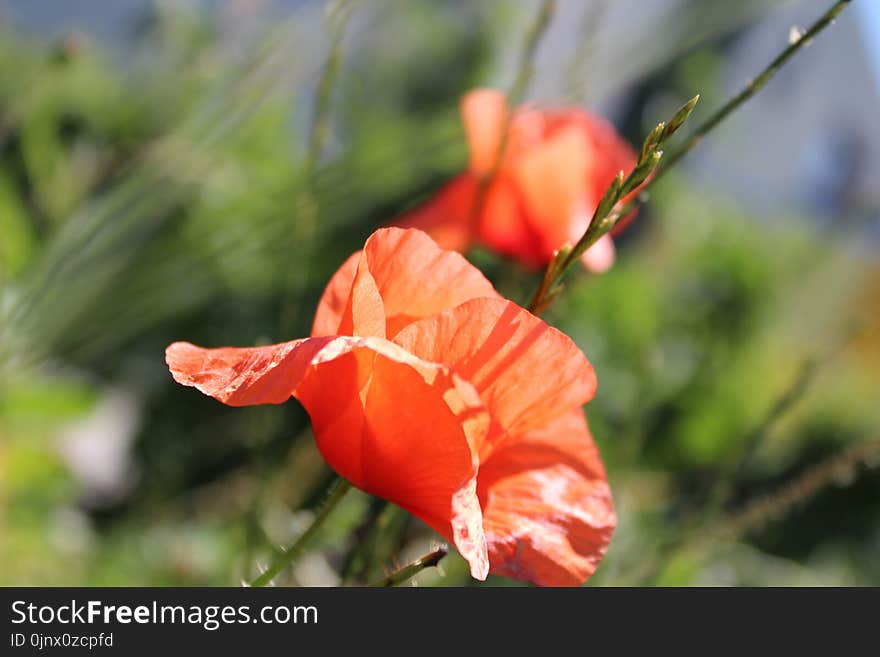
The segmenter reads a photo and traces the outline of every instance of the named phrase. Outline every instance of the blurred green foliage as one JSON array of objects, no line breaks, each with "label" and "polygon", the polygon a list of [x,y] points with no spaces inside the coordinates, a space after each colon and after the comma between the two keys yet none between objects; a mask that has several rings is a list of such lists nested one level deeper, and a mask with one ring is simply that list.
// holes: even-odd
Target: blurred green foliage
[{"label": "blurred green foliage", "polygon": [[[456,98],[483,80],[493,47],[490,23],[506,20],[478,6],[413,3],[345,42],[345,61],[332,100],[332,135],[313,179],[304,172],[310,105],[323,50],[292,66],[302,34],[284,22],[232,53],[212,26],[190,16],[162,12],[140,26],[138,55],[114,64],[80,36],[47,46],[2,34],[0,51],[0,584],[227,584],[239,582],[303,528],[330,475],[312,444],[305,413],[295,404],[233,410],[173,384],[163,363],[163,347],[178,338],[206,345],[267,343],[307,334],[322,284],[371,231],[434,189],[465,162]],[[734,512],[851,444],[880,439],[880,360],[875,322],[880,312],[880,269],[849,241],[817,232],[802,216],[780,216],[770,225],[758,223],[733,204],[670,175],[621,245],[621,257],[611,273],[593,279],[575,276],[547,319],[572,335],[596,367],[601,387],[587,414],[607,465],[621,523],[595,584],[807,584],[880,582],[880,477],[876,469],[825,488],[778,519],[710,543],[699,541]],[[301,584],[369,581],[432,548],[433,534],[394,508],[355,492],[347,498],[294,574]],[[523,303],[534,288],[536,277],[484,252],[472,256],[506,295]],[[671,68],[669,87],[682,88],[707,78],[720,60],[707,48]],[[418,576],[424,584],[469,584],[462,559],[450,554],[441,569]],[[318,219],[313,231],[297,214],[303,194],[313,195]],[[803,364],[816,361],[799,385]]]}]

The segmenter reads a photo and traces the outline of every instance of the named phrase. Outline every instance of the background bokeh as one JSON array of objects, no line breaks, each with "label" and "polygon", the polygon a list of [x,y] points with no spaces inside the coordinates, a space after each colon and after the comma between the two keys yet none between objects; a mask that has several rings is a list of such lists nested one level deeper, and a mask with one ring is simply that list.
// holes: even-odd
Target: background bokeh
[{"label": "background bokeh", "polygon": [[[0,585],[237,585],[306,527],[331,475],[313,445],[306,416],[298,404],[231,409],[173,383],[163,361],[164,346],[179,338],[204,345],[269,343],[307,335],[318,296],[331,273],[377,227],[426,196],[462,167],[466,157],[456,102],[473,86],[510,87],[537,2],[320,2],[221,0],[206,2],[0,0]],[[619,242],[619,263],[602,277],[574,276],[546,319],[571,334],[596,367],[601,386],[587,414],[608,468],[621,525],[592,584],[880,584],[880,130],[880,19],[870,0],[855,0],[850,9],[657,187],[635,223]],[[528,99],[583,104],[603,111],[634,144],[687,97],[703,94],[692,122],[698,123],[786,45],[791,26],[808,24],[827,7],[826,1],[729,3],[721,0],[562,1],[534,59]],[[367,582],[431,549],[437,539],[427,528],[392,507],[357,492],[349,495],[287,580],[307,585]],[[537,276],[479,250],[470,255],[505,295],[524,303],[537,285]],[[473,585],[460,558],[454,554],[416,580],[431,585]],[[340,75],[321,103],[322,69],[335,47]],[[307,143],[315,120],[328,137],[317,159]]]}]

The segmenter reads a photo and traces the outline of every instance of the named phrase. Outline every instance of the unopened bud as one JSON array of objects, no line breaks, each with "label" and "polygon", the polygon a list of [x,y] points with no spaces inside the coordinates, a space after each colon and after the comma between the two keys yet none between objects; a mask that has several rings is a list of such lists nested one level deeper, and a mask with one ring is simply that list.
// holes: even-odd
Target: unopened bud
[{"label": "unopened bud", "polygon": [[666,122],[660,122],[649,134],[644,141],[639,159],[639,162],[644,162],[662,143],[667,127]]},{"label": "unopened bud", "polygon": [[663,138],[664,142],[674,134],[685,122],[689,118],[700,98],[699,93],[679,108],[667,125]]}]

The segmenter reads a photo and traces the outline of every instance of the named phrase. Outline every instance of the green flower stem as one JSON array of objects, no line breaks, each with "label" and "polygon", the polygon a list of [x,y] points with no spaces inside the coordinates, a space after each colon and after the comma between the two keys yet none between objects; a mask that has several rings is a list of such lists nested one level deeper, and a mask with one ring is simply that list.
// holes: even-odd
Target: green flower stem
[{"label": "green flower stem", "polygon": [[343,572],[341,584],[345,585],[353,581],[365,581],[371,569],[371,564],[384,562],[388,556],[399,549],[409,516],[405,510],[389,502],[383,502],[381,507],[377,511],[368,521],[367,533],[355,548],[349,559]]},{"label": "green flower stem", "polygon": [[762,529],[771,523],[788,517],[795,508],[802,507],[829,486],[850,486],[863,474],[880,468],[880,438],[855,443],[827,459],[809,468],[769,494],[758,496],[745,503],[739,510],[701,525],[677,532],[674,538],[663,540],[654,548],[650,557],[639,564],[635,570],[624,577],[623,586],[655,586],[668,565],[684,557],[699,558],[720,543],[735,541]]},{"label": "green flower stem", "polygon": [[514,82],[507,96],[508,111],[499,146],[490,170],[479,179],[474,201],[471,207],[468,222],[472,227],[476,226],[483,209],[489,187],[500,169],[508,146],[509,126],[514,107],[520,101],[526,90],[530,81],[534,70],[533,61],[536,50],[555,12],[556,6],[556,0],[543,0],[536,15],[527,32]]},{"label": "green flower stem", "polygon": [[311,524],[297,540],[281,554],[274,561],[262,574],[249,583],[251,587],[261,587],[267,585],[299,556],[318,532],[331,513],[352,487],[347,480],[337,477],[332,486],[327,499],[319,510]]},{"label": "green flower stem", "polygon": [[338,79],[342,60],[342,42],[351,12],[348,1],[339,0],[328,7],[328,29],[330,33],[330,47],[321,76],[318,82],[314,101],[308,147],[305,160],[306,177],[311,181],[330,132],[331,102]]},{"label": "green flower stem", "polygon": [[312,115],[307,148],[304,159],[303,176],[304,184],[295,214],[301,231],[290,231],[294,241],[305,245],[306,258],[304,272],[297,273],[295,267],[288,267],[282,282],[286,291],[298,288],[300,294],[286,294],[287,301],[282,308],[280,330],[280,335],[285,335],[291,328],[310,284],[314,267],[313,248],[317,231],[319,212],[315,188],[318,165],[331,130],[331,107],[333,96],[339,77],[343,55],[342,44],[351,11],[348,0],[339,0],[328,6],[326,23],[328,27],[330,46],[316,90],[312,110]]},{"label": "green flower stem", "polygon": [[544,0],[527,32],[525,43],[521,54],[516,78],[508,96],[508,102],[511,107],[520,102],[532,77],[534,68],[534,57],[538,46],[555,12],[556,6],[555,0]]},{"label": "green flower stem", "polygon": [[748,435],[741,445],[734,449],[734,457],[721,465],[709,490],[705,507],[700,515],[703,522],[708,522],[714,517],[720,514],[726,504],[731,498],[744,466],[750,462],[769,433],[807,393],[819,370],[820,362],[819,358],[810,358],[802,364],[796,376],[789,386],[773,404],[763,418]]},{"label": "green flower stem", "polygon": [[[623,181],[619,178],[610,184],[585,233],[574,247],[560,252],[549,265],[539,288],[528,308],[538,315],[553,301],[560,291],[559,283],[566,272],[579,257],[585,251],[612,229],[619,218],[627,215],[637,207],[637,199],[621,205],[620,199],[640,184],[643,193],[687,154],[710,132],[714,129],[734,111],[764,87],[780,68],[817,35],[834,21],[851,0],[839,0],[798,38],[794,40],[755,78],[700,125],[688,139],[659,165],[662,144],[671,132],[678,129],[692,110],[698,96],[681,108],[666,127],[658,126],[646,140],[642,150],[640,161],[633,173]],[[647,167],[653,175],[641,176],[634,175],[641,167]]]},{"label": "green flower stem", "polygon": [[408,580],[427,568],[436,567],[439,563],[448,553],[448,549],[446,545],[442,545],[428,554],[395,571],[383,579],[371,585],[373,587],[393,587]]},{"label": "green flower stem", "polygon": [[[657,169],[654,176],[643,187],[642,192],[655,183],[701,142],[704,137],[726,119],[729,115],[763,88],[774,76],[799,50],[808,45],[813,38],[832,23],[852,0],[839,0],[829,9],[804,33],[786,48],[756,77],[749,82],[741,91],[731,98],[700,125],[695,130],[681,145],[668,155]],[[621,216],[625,216],[636,207],[638,200],[632,200],[622,209]]]}]

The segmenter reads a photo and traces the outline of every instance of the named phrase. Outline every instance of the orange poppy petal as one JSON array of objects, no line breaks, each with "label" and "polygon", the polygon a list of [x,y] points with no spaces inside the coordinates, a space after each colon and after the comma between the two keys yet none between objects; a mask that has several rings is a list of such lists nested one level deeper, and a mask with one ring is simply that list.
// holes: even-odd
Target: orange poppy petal
[{"label": "orange poppy petal", "polygon": [[319,302],[313,324],[311,336],[330,336],[339,334],[338,330],[350,298],[353,281],[360,261],[361,251],[357,251],[349,257],[330,279]]},{"label": "orange poppy petal", "polygon": [[390,338],[412,321],[451,309],[470,299],[484,297],[500,297],[492,285],[479,270],[458,253],[443,250],[423,232],[413,229],[385,228],[376,231],[365,243],[363,261],[373,279],[383,303],[386,322],[386,335]]},{"label": "orange poppy petal", "polygon": [[546,264],[542,241],[526,216],[520,192],[514,180],[504,172],[500,172],[495,178],[486,193],[478,227],[479,241],[488,248],[501,254],[516,259],[526,266],[537,268]]},{"label": "orange poppy petal", "polygon": [[532,149],[541,145],[546,138],[549,126],[544,111],[535,105],[525,104],[516,108],[510,120],[507,146],[505,154],[506,163],[514,161]]},{"label": "orange poppy petal", "polygon": [[194,387],[203,393],[231,406],[243,406],[261,404],[279,404],[289,400],[296,385],[302,378],[312,359],[332,338],[310,338],[261,347],[204,349],[185,342],[175,342],[166,349],[166,362],[175,380],[182,385]]},{"label": "orange poppy petal", "polygon": [[316,330],[321,330],[324,335],[370,336],[385,337],[386,326],[384,305],[375,282],[369,271],[361,250],[356,261],[354,255],[347,260],[329,283],[320,302],[313,327],[313,335],[317,336]]},{"label": "orange poppy petal", "polygon": [[[620,136],[612,124],[599,115],[576,108],[550,110],[545,112],[549,135],[555,135],[562,131],[569,130],[574,126],[581,131],[586,140],[588,152],[588,167],[585,183],[588,195],[594,199],[593,204],[586,210],[591,214],[605,190],[620,170],[629,175],[637,162],[637,154],[633,147]],[[612,232],[613,237],[617,235],[636,217],[637,210],[618,221]],[[637,195],[639,190],[635,190],[624,199],[628,202]]]},{"label": "orange poppy petal", "polygon": [[372,337],[308,338],[267,347],[203,349],[187,343],[173,343],[166,352],[166,359],[175,379],[231,405],[279,403],[293,395],[299,399],[311,417],[317,445],[328,464],[355,486],[404,507],[453,542],[470,564],[473,576],[484,580],[489,565],[476,487],[477,459],[475,448],[481,442],[489,421],[475,390],[442,365],[424,362],[384,339]]},{"label": "orange poppy petal", "polygon": [[365,336],[386,337],[386,313],[382,297],[375,280],[369,270],[365,253],[362,253],[352,285],[351,293],[338,330],[339,335]]},{"label": "orange poppy petal", "polygon": [[478,491],[484,514],[483,522],[489,548],[490,572],[543,586],[578,586],[592,575],[609,545],[616,523],[610,490],[599,454],[588,430],[582,409],[578,408],[561,416],[552,423],[521,436],[508,439],[498,447],[481,467],[478,478]]},{"label": "orange poppy petal", "polygon": [[464,174],[455,178],[439,190],[433,197],[390,223],[403,228],[416,228],[424,231],[443,249],[465,252],[473,241],[471,215],[476,196],[477,180],[472,175]]},{"label": "orange poppy petal", "polygon": [[581,118],[585,133],[591,143],[594,156],[594,161],[591,179],[598,199],[617,174],[622,170],[628,175],[636,165],[637,159],[637,154],[634,148],[620,136],[612,124],[602,117],[594,113],[580,112]]},{"label": "orange poppy petal", "polygon": [[331,279],[321,299],[313,327],[313,335],[327,335],[392,336],[404,326],[416,319],[452,308],[469,299],[478,297],[499,296],[485,276],[458,253],[441,249],[428,235],[418,229],[384,228],[376,231],[368,239],[362,251],[350,257]]},{"label": "orange poppy petal", "polygon": [[545,262],[549,262],[554,252],[569,240],[572,224],[580,217],[591,213],[598,201],[585,185],[589,162],[587,144],[581,130],[575,126],[559,131],[518,159],[513,169],[533,230],[540,238]]},{"label": "orange poppy petal", "polygon": [[474,386],[492,416],[508,433],[516,435],[542,425],[573,407],[582,405],[594,396],[597,381],[592,366],[570,338],[512,302],[502,299],[473,299],[447,312],[412,323],[396,335],[394,341],[408,351],[428,361],[444,363]]},{"label": "orange poppy petal", "polygon": [[491,89],[478,89],[469,92],[462,98],[460,108],[470,154],[469,163],[469,172],[478,177],[485,175],[491,171],[494,166],[502,140],[507,121],[507,107],[505,93]]}]

